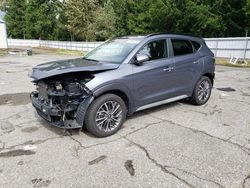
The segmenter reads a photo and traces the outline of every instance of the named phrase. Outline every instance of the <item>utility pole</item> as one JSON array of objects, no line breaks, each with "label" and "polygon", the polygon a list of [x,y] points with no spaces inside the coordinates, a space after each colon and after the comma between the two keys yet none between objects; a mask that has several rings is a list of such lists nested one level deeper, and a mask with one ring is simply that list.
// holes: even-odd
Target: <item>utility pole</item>
[{"label": "utility pole", "polygon": [[246,30],[246,34],[245,45],[244,54],[244,58],[243,60],[245,63],[247,51],[248,43],[248,30]]}]

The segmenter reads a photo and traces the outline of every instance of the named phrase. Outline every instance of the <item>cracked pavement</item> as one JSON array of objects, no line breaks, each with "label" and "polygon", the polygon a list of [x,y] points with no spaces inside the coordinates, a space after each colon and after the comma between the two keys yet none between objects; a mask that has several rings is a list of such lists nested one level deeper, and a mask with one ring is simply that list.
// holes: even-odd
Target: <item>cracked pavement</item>
[{"label": "cracked pavement", "polygon": [[250,69],[233,68],[217,66],[215,83],[211,98],[208,103],[203,106],[194,106],[185,101],[179,101],[137,113],[128,118],[121,130],[116,134],[107,138],[96,138],[92,136],[85,130],[73,130],[69,136],[61,130],[51,126],[36,115],[29,101],[29,93],[35,89],[27,75],[33,66],[44,62],[61,59],[74,58],[74,56],[67,56],[48,54],[39,54],[31,57],[23,56],[4,56],[0,58],[0,187],[215,187],[250,188]]}]

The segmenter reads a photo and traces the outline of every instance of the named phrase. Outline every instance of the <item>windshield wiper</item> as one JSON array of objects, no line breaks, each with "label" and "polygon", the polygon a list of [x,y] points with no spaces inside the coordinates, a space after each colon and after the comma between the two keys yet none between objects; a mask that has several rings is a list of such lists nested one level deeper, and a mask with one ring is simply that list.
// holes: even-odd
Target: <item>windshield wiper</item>
[{"label": "windshield wiper", "polygon": [[90,61],[99,62],[98,60],[92,59],[87,58],[83,57],[84,60]]}]

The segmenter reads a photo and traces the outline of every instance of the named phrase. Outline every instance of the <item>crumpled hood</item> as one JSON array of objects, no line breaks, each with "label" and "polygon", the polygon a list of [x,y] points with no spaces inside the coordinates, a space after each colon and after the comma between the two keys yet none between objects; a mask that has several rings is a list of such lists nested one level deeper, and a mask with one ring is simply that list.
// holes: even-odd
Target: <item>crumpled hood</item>
[{"label": "crumpled hood", "polygon": [[64,60],[50,62],[48,63],[41,64],[33,68],[33,70],[31,76],[34,80],[35,81],[50,77],[67,73],[76,72],[83,72],[85,71],[90,72],[94,72],[110,70],[117,69],[119,66],[119,64],[111,63],[106,63],[91,61],[86,60],[82,58],[81,58],[76,59]]}]

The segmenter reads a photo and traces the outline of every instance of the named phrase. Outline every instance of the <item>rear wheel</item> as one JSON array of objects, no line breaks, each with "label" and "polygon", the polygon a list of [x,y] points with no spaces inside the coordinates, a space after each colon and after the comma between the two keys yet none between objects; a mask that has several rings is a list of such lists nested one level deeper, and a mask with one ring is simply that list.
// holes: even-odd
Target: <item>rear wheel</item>
[{"label": "rear wheel", "polygon": [[88,109],[86,114],[85,121],[85,125],[89,132],[98,137],[106,137],[111,135],[115,133],[120,129],[126,118],[127,109],[125,104],[123,100],[118,96],[113,94],[106,94],[102,96],[101,96],[95,100],[93,102]]},{"label": "rear wheel", "polygon": [[212,83],[210,79],[208,77],[204,76],[203,75],[197,83],[193,92],[193,94],[191,98],[191,102],[196,105],[202,105],[206,103],[209,99],[211,94],[212,87]]}]

